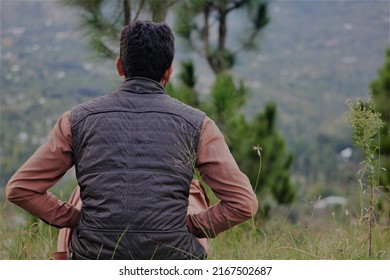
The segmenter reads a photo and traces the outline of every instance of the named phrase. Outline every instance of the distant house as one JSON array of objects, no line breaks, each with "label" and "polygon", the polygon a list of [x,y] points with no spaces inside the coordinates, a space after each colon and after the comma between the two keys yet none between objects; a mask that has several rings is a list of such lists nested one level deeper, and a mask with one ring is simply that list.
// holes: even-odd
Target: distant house
[{"label": "distant house", "polygon": [[344,206],[348,203],[347,202],[346,198],[339,196],[330,196],[320,199],[314,203],[314,208],[317,209],[325,209],[330,206],[338,205],[340,206]]}]

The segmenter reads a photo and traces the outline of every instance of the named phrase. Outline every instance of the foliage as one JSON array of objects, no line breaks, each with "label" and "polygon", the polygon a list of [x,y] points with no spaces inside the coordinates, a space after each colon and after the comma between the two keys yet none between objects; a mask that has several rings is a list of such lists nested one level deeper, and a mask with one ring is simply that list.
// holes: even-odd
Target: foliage
[{"label": "foliage", "polygon": [[[199,93],[192,86],[197,83],[186,84],[186,81],[193,81],[197,79],[193,75],[193,67],[187,62],[181,65],[183,66],[178,76],[187,78],[181,79],[178,86],[171,85],[167,90],[171,95],[203,110],[218,124],[233,155],[242,171],[248,176],[260,198],[262,207],[260,213],[263,217],[267,217],[273,207],[277,205],[293,203],[297,193],[291,182],[290,175],[290,170],[293,159],[293,155],[287,152],[283,139],[276,126],[277,109],[274,103],[266,104],[264,112],[260,112],[253,120],[249,120],[244,116],[242,109],[246,102],[247,91],[242,82],[236,85],[233,77],[227,73],[219,74],[212,86],[209,99],[199,103]],[[257,150],[253,149],[258,146]]]},{"label": "foliage", "polygon": [[[255,44],[255,39],[259,32],[269,23],[268,10],[268,3],[261,0],[227,0],[210,1],[204,0],[191,0],[183,2],[176,8],[176,22],[175,24],[177,33],[187,41],[191,47],[199,53],[201,57],[205,58],[213,72],[217,75],[225,71],[230,69],[235,65],[237,53],[246,50],[254,48]],[[238,11],[244,11],[246,12],[245,19],[249,20],[251,26],[247,31],[248,36],[242,41],[240,46],[235,51],[228,47],[228,16]]]},{"label": "foliage", "polygon": [[390,47],[386,53],[386,59],[383,67],[379,69],[378,74],[378,78],[372,82],[370,86],[372,90],[372,98],[376,108],[377,112],[379,112],[381,118],[383,122],[383,126],[380,128],[378,141],[376,141],[376,145],[379,147],[378,152],[380,149],[380,157],[381,165],[383,169],[380,174],[379,183],[383,188],[386,192],[390,193]]},{"label": "foliage", "polygon": [[85,31],[85,37],[89,38],[89,45],[98,57],[115,59],[118,55],[118,35],[123,27],[131,22],[136,20],[143,16],[148,15],[153,21],[160,22],[164,20],[167,15],[168,9],[178,1],[176,0],[124,0],[120,1],[98,0],[61,0],[63,5],[71,7],[80,12],[81,20],[80,28]]},{"label": "foliage", "polygon": [[[369,229],[369,235],[368,239],[369,245],[369,256],[371,259],[372,253],[372,229],[375,225],[376,221],[374,211],[376,200],[374,193],[378,185],[379,172],[380,168],[380,162],[375,157],[376,153],[380,153],[380,149],[374,142],[374,137],[377,136],[380,129],[383,125],[380,115],[376,110],[373,100],[370,98],[365,105],[360,99],[349,103],[349,118],[352,128],[352,138],[357,146],[363,149],[365,158],[363,162],[365,164],[359,172],[359,184],[363,190],[368,189],[369,193],[369,204],[367,209],[362,204],[362,218],[368,221]],[[365,185],[363,181],[367,174],[367,185]]]},{"label": "foliage", "polygon": [[200,99],[195,89],[196,82],[195,73],[195,69],[194,64],[190,61],[181,61],[181,67],[182,71],[179,74],[179,80],[177,85],[173,86],[172,82],[167,84],[167,91],[171,96],[180,100],[185,103],[195,107],[200,107]]}]

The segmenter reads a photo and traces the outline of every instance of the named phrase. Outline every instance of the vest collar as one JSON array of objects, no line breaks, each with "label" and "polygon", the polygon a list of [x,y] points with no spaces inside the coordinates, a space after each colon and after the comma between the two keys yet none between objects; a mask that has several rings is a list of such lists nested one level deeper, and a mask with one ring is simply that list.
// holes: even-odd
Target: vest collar
[{"label": "vest collar", "polygon": [[142,77],[133,77],[127,79],[123,82],[122,83],[119,89],[119,90],[138,94],[163,94],[167,93],[162,85],[154,80]]}]

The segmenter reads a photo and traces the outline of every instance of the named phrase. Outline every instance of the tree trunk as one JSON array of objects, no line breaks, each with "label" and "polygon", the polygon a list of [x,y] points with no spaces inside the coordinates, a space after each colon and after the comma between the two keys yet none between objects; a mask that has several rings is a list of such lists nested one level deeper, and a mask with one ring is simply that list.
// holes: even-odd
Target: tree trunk
[{"label": "tree trunk", "polygon": [[131,6],[129,1],[131,0],[123,0],[124,17],[124,26],[129,25],[131,21]]},{"label": "tree trunk", "polygon": [[223,52],[225,50],[225,46],[227,30],[227,25],[226,21],[227,19],[227,15],[225,11],[220,11],[219,25],[218,44],[218,50],[219,52]]}]

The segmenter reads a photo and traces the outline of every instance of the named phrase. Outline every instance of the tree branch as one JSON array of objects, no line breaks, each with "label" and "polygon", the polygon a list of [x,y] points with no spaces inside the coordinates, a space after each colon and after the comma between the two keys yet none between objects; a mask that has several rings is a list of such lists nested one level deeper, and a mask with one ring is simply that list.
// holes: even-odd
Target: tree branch
[{"label": "tree branch", "polygon": [[137,20],[145,4],[145,0],[144,0],[140,1],[140,3],[138,9],[134,18],[134,21]]},{"label": "tree branch", "polygon": [[248,1],[246,0],[242,0],[238,1],[233,1],[233,5],[231,7],[227,7],[226,11],[226,15],[227,14],[233,10],[234,10],[241,7],[242,6]]}]

